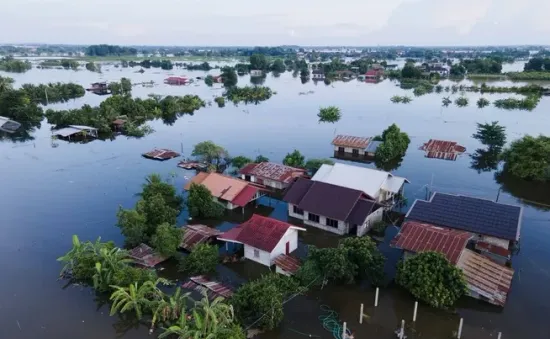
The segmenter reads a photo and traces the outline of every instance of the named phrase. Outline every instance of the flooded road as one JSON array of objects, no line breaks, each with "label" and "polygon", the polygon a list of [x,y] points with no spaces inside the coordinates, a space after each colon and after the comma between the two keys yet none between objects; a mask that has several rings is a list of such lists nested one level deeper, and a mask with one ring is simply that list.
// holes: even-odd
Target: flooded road
[{"label": "flooded road", "polygon": [[[256,156],[260,154],[280,163],[287,152],[298,149],[308,158],[328,157],[332,155],[331,141],[336,133],[371,137],[394,122],[411,137],[411,144],[402,165],[393,172],[410,180],[404,191],[410,205],[417,198],[424,198],[427,184],[432,190],[495,199],[501,187],[495,180],[493,172],[479,172],[471,168],[471,160],[467,153],[454,162],[424,158],[418,147],[431,138],[458,141],[470,153],[481,146],[472,136],[478,122],[498,121],[506,127],[509,142],[526,134],[548,133],[550,100],[544,97],[534,111],[509,111],[488,107],[481,110],[474,106],[481,94],[469,92],[470,106],[441,108],[441,99],[446,93],[414,97],[410,104],[391,104],[392,95],[413,95],[388,81],[373,85],[354,81],[329,85],[310,82],[303,84],[288,72],[276,78],[269,74],[264,83],[278,93],[259,105],[227,105],[224,109],[213,105],[181,118],[170,127],[158,121],[150,123],[156,132],[142,139],[118,138],[74,145],[59,140],[57,148],[52,145],[50,127],[45,121],[33,134],[34,140],[15,144],[4,138],[0,146],[0,172],[2,176],[0,251],[0,314],[1,338],[81,339],[150,338],[145,325],[135,324],[132,320],[109,317],[109,306],[98,304],[91,289],[72,286],[64,289],[64,282],[57,280],[60,266],[55,260],[69,249],[72,234],[78,234],[81,239],[112,239],[121,246],[124,240],[115,224],[117,206],[132,207],[146,175],[156,172],[166,177],[175,172],[174,184],[180,189],[193,173],[176,168],[176,160],[161,163],[144,159],[139,155],[155,147],[170,148],[189,156],[194,144],[207,139],[222,145],[233,155]],[[496,338],[496,332],[503,332],[503,338],[550,339],[550,324],[547,319],[550,311],[550,188],[503,179],[499,202],[524,205],[520,253],[513,258],[512,265],[516,272],[506,306],[502,309],[471,299],[463,299],[453,312],[442,312],[420,305],[416,325],[406,333],[411,338],[449,339],[457,329],[460,316],[464,318],[463,339]],[[366,286],[333,286],[295,298],[286,305],[284,323],[279,331],[263,334],[264,339],[332,338],[319,319],[324,304],[336,311],[359,338],[396,338],[393,332],[404,318],[409,323],[412,318],[414,299],[397,287],[391,284],[381,289],[379,307],[373,308],[374,290]],[[171,87],[161,83],[169,75],[204,76],[206,72],[146,70],[145,74],[133,73],[139,69],[106,67],[103,74],[80,71],[35,69],[23,74],[0,74],[16,78],[16,84],[75,81],[86,87],[95,81],[114,81],[126,76],[136,83],[154,80],[158,85],[151,88],[135,86],[132,95],[145,97],[149,94],[173,95],[196,94],[209,101],[223,92],[222,88],[208,88],[202,82],[199,86]],[[236,281],[257,276],[266,270],[251,263],[227,265],[221,274]],[[339,106],[344,117],[336,124],[319,124],[316,119],[319,106]],[[338,238],[309,228],[301,237],[301,244],[333,245]],[[401,254],[387,245],[398,229],[389,227],[381,249],[388,258],[387,271],[389,275]],[[285,203],[263,199],[262,213],[287,220]],[[87,93],[83,98],[49,107],[60,109],[79,107],[83,104],[97,105],[106,98]],[[359,303],[364,303],[368,318],[361,326],[358,321]],[[225,230],[240,221],[235,217],[216,226]],[[492,101],[510,96],[495,94],[485,96]],[[239,85],[250,84],[249,76],[239,78]],[[172,278],[178,277],[171,268],[165,273]],[[187,217],[185,212],[179,217],[182,225]]]}]

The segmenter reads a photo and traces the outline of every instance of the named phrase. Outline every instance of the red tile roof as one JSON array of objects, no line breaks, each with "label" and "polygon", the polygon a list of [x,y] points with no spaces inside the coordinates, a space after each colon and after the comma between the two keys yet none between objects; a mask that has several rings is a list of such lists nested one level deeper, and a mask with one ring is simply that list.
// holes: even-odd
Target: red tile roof
[{"label": "red tile roof", "polygon": [[366,148],[369,143],[371,139],[370,137],[361,137],[345,135],[338,135],[332,140],[332,145],[340,147],[358,148],[362,149]]},{"label": "red tile roof", "polygon": [[184,231],[180,246],[181,247],[189,251],[191,251],[196,245],[207,242],[208,240],[221,234],[222,232],[214,228],[204,225],[197,224],[199,225],[187,225],[182,227]]},{"label": "red tile roof", "polygon": [[483,256],[465,248],[458,262],[457,266],[463,271],[468,288],[474,295],[478,294],[486,298],[490,303],[501,306],[504,306],[511,286],[514,270],[503,265],[498,264]]},{"label": "red tile roof", "polygon": [[251,185],[248,185],[239,193],[237,195],[231,202],[233,204],[242,207],[246,206],[247,202],[248,204],[254,196],[259,190],[258,188]]},{"label": "red tile roof", "polygon": [[249,220],[226,232],[217,237],[219,240],[239,242],[267,252],[271,252],[275,248],[286,232],[292,225],[275,219],[254,214]]},{"label": "red tile roof", "polygon": [[392,247],[400,248],[407,251],[416,252],[434,251],[444,254],[451,263],[456,264],[462,251],[465,247],[472,235],[468,232],[449,229],[435,226],[430,224],[412,221],[408,221],[403,224],[400,231],[391,242]]},{"label": "red tile roof", "polygon": [[280,182],[286,183],[290,183],[294,178],[302,176],[306,173],[306,170],[292,167],[281,164],[270,162],[264,162],[260,163],[253,163],[249,164],[242,168],[239,172],[240,174],[249,175],[254,175],[263,179],[267,179]]},{"label": "red tile roof", "polygon": [[275,259],[275,265],[279,267],[285,271],[290,273],[292,274],[296,272],[300,267],[301,265],[300,261],[296,258],[288,255],[282,254]]}]

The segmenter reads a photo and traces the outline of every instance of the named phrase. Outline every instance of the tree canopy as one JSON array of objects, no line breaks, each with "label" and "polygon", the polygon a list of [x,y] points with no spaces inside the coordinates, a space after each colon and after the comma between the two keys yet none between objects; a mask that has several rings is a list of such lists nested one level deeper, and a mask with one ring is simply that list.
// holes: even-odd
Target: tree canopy
[{"label": "tree canopy", "polygon": [[297,150],[295,150],[291,153],[287,153],[287,154],[283,160],[283,164],[291,167],[302,168],[305,166],[305,157]]},{"label": "tree canopy", "polygon": [[528,180],[545,181],[550,180],[550,138],[542,135],[535,137],[527,135],[522,138],[511,143],[509,147],[502,153],[502,160],[506,163],[503,170],[519,178]]},{"label": "tree canopy", "polygon": [[319,121],[320,122],[329,122],[334,123],[340,120],[341,116],[341,112],[339,108],[335,106],[327,106],[329,107],[320,108],[318,115]]},{"label": "tree canopy", "polygon": [[244,156],[238,156],[231,159],[231,163],[235,168],[240,169],[244,167],[246,165],[253,162],[252,159],[249,158]]},{"label": "tree canopy", "polygon": [[401,72],[401,73],[402,78],[405,78],[418,79],[422,77],[422,71],[412,63],[407,63],[403,68]]},{"label": "tree canopy", "polygon": [[229,159],[229,154],[226,149],[221,146],[214,143],[213,141],[208,140],[199,143],[195,145],[192,152],[192,156],[197,157],[201,161],[205,162],[216,167],[216,170],[219,170],[222,165],[226,164]]},{"label": "tree canopy", "polygon": [[186,200],[186,204],[189,210],[189,214],[193,217],[204,218],[216,218],[222,215],[224,210],[222,206],[215,202],[211,193],[204,185],[192,183],[189,190],[189,194]]},{"label": "tree canopy", "polygon": [[501,148],[505,145],[506,141],[506,128],[503,126],[498,124],[498,121],[492,121],[494,122],[481,124],[477,122],[477,129],[476,133],[471,136],[480,141],[484,145],[491,147]]},{"label": "tree canopy", "polygon": [[436,308],[444,308],[451,307],[460,297],[466,293],[466,284],[461,270],[450,263],[442,254],[434,252],[423,252],[405,260],[398,267],[396,282],[405,288],[418,299]]},{"label": "tree canopy", "polygon": [[129,47],[123,47],[115,45],[99,44],[101,45],[91,45],[87,47],[85,53],[89,56],[122,56],[131,55],[133,56],[137,54],[137,49]]},{"label": "tree canopy", "polygon": [[304,166],[308,171],[310,175],[315,175],[315,174],[323,164],[334,165],[334,161],[330,159],[325,159],[321,158],[317,159],[315,158],[311,158],[313,159],[308,159]]},{"label": "tree canopy", "polygon": [[238,79],[237,74],[234,68],[229,66],[226,66],[221,69],[221,73],[222,81],[225,87],[232,87],[237,85]]},{"label": "tree canopy", "polygon": [[205,275],[215,272],[217,264],[219,263],[219,258],[218,247],[214,245],[204,244],[198,244],[193,249],[189,255],[180,259],[179,270],[191,276],[198,275]]},{"label": "tree canopy", "polygon": [[381,141],[383,141],[376,150],[375,155],[376,160],[382,163],[389,162],[392,160],[400,158],[404,156],[410,143],[410,139],[406,133],[401,131],[396,124],[393,124],[383,131],[382,136],[378,136],[374,139]]},{"label": "tree canopy", "polygon": [[161,223],[156,229],[151,239],[151,244],[156,251],[160,254],[166,257],[170,257],[176,254],[180,244],[182,237],[182,230],[168,223]]}]

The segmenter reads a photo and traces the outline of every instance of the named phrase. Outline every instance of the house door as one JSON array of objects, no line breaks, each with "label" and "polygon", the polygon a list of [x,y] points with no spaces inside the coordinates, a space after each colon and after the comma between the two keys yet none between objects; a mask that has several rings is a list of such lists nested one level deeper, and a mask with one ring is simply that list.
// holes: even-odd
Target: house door
[{"label": "house door", "polygon": [[285,254],[288,255],[290,254],[290,243],[288,242],[286,242],[286,245]]}]

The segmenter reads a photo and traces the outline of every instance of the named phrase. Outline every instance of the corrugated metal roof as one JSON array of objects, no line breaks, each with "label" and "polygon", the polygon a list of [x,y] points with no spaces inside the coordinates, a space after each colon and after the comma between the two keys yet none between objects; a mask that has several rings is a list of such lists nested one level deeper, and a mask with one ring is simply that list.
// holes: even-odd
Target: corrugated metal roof
[{"label": "corrugated metal roof", "polygon": [[207,187],[214,197],[232,202],[243,189],[249,186],[248,182],[228,176],[216,173],[201,173],[193,178],[184,186],[187,191],[193,183],[201,184]]},{"label": "corrugated metal roof", "polygon": [[58,136],[66,137],[82,132],[82,130],[77,128],[71,127],[65,127],[67,128],[62,128],[54,131],[55,135],[60,135]]},{"label": "corrugated metal roof", "polygon": [[478,234],[493,236],[501,239],[514,240],[519,240],[522,207],[497,203],[490,200],[457,195],[447,194],[435,192],[430,201],[416,200],[406,216],[407,220],[414,220],[440,226],[462,230]]},{"label": "corrugated metal roof", "polygon": [[462,251],[466,246],[467,242],[472,238],[472,234],[467,232],[438,227],[430,224],[408,221],[403,224],[399,232],[391,242],[391,246],[416,253],[431,251],[442,253],[453,265],[457,263]]},{"label": "corrugated metal roof", "polygon": [[129,251],[129,257],[133,259],[138,264],[147,267],[153,267],[158,264],[166,260],[167,258],[162,256],[154,251],[155,250],[142,242],[140,245],[134,248]]},{"label": "corrugated metal roof", "polygon": [[333,139],[332,144],[335,146],[342,147],[357,148],[362,149],[366,148],[369,143],[371,139],[370,137],[361,137],[345,135],[338,135]]},{"label": "corrugated metal roof", "polygon": [[179,246],[191,252],[196,245],[207,242],[208,240],[217,236],[223,232],[205,225],[198,224],[196,225],[187,225],[181,228],[184,230],[182,240]]},{"label": "corrugated metal roof", "polygon": [[468,249],[464,249],[457,265],[464,273],[468,289],[474,294],[478,294],[486,298],[490,303],[501,306],[505,304],[509,290],[510,290],[514,272],[514,270],[505,266],[496,263],[487,258]]},{"label": "corrugated metal roof", "polygon": [[308,191],[311,186],[313,185],[314,181],[304,178],[298,178],[289,188],[286,192],[283,198],[284,201],[291,204],[298,205]]},{"label": "corrugated metal roof", "polygon": [[180,154],[174,151],[167,149],[153,149],[155,150],[142,154],[143,158],[144,157],[157,160],[166,160],[174,158],[180,155]]},{"label": "corrugated metal roof", "polygon": [[300,261],[296,258],[288,255],[282,254],[275,258],[275,265],[282,269],[283,270],[292,274],[293,274],[299,269],[301,265]]},{"label": "corrugated metal roof", "polygon": [[446,160],[456,160],[458,156],[466,151],[466,148],[462,146],[456,143],[458,142],[433,139],[430,139],[427,143],[423,144],[420,148],[420,150],[424,150],[426,153],[426,157],[430,158],[434,158]]},{"label": "corrugated metal roof", "polygon": [[258,188],[250,185],[248,185],[238,194],[235,197],[231,202],[233,204],[242,207],[246,206],[249,203],[259,190]]},{"label": "corrugated metal roof", "polygon": [[485,252],[500,256],[506,258],[510,258],[511,254],[511,252],[509,249],[503,248],[499,246],[493,245],[486,242],[481,241],[477,241],[475,247],[476,249],[482,252]]},{"label": "corrugated metal roof", "polygon": [[271,252],[283,237],[287,231],[292,225],[279,220],[254,214],[249,220],[241,224],[235,228],[218,236],[218,240],[233,241],[248,245],[267,252]]},{"label": "corrugated metal roof", "polygon": [[264,179],[268,179],[280,182],[287,183],[291,182],[295,178],[302,176],[306,173],[306,170],[292,167],[281,164],[270,162],[263,162],[261,163],[257,163],[249,164],[240,170],[240,174],[249,175],[254,175]]},{"label": "corrugated metal roof", "polygon": [[382,143],[382,141],[376,141],[372,140],[374,141],[370,141],[365,150],[365,152],[370,153],[375,153],[377,149]]},{"label": "corrugated metal roof", "polygon": [[193,276],[195,277],[190,277],[190,281],[182,285],[183,288],[192,289],[198,289],[197,286],[201,286],[207,289],[217,295],[226,298],[230,298],[233,294],[233,290],[228,286],[220,283],[216,281],[209,280],[207,276]]},{"label": "corrugated metal roof", "polygon": [[354,224],[358,225],[362,225],[365,221],[368,216],[382,206],[371,200],[363,199],[359,199],[348,216],[347,221]]}]

